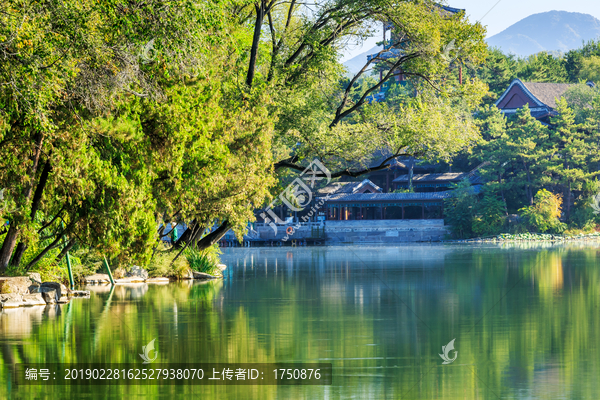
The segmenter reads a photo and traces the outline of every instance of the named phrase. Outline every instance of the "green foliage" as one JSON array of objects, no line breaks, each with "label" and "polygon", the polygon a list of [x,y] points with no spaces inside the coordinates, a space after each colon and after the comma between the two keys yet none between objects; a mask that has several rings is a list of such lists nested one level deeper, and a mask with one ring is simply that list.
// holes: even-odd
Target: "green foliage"
[{"label": "green foliage", "polygon": [[173,261],[177,254],[177,253],[169,251],[167,248],[162,250],[158,250],[146,268],[150,277],[168,277],[181,278],[186,275],[188,268],[188,264],[184,258],[180,256],[174,263]]},{"label": "green foliage", "polygon": [[600,56],[593,55],[589,57],[582,60],[582,64],[579,73],[579,79],[585,81],[589,81],[596,82],[600,83]]},{"label": "green foliage", "polygon": [[505,227],[507,220],[506,211],[504,202],[495,195],[488,191],[484,195],[483,199],[477,203],[476,212],[472,224],[472,229],[474,234],[478,237],[495,235],[502,232]]},{"label": "green foliage", "polygon": [[[110,255],[112,268],[149,264],[158,233],[157,227],[173,221],[196,222],[202,226],[225,221],[240,237],[255,208],[266,204],[275,190],[282,165],[298,167],[317,157],[332,170],[357,171],[370,164],[374,154],[382,150],[398,154],[412,154],[443,160],[474,145],[479,136],[471,114],[488,88],[473,76],[462,85],[455,84],[459,65],[480,65],[486,57],[485,29],[480,23],[470,23],[464,13],[450,15],[432,10],[431,3],[403,0],[391,6],[380,0],[330,0],[310,13],[292,3],[260,2],[268,11],[256,13],[252,3],[174,1],[167,7],[159,0],[149,0],[140,8],[119,2],[9,0],[4,6],[11,12],[0,13],[0,54],[2,58],[0,99],[0,188],[7,188],[0,218],[12,221],[0,258],[0,272],[5,268],[19,243],[27,248],[25,256],[13,262],[24,265],[48,246],[53,247],[38,267],[51,272],[57,246],[52,241],[62,237],[99,254]],[[379,81],[362,75],[347,81],[337,53],[348,39],[371,36],[373,20],[394,21],[394,35],[405,56],[390,61],[394,70],[380,62],[370,65],[391,78],[401,69],[410,81],[407,90],[394,89],[390,101],[382,105],[365,99],[379,90]],[[155,273],[172,273],[153,261]]]},{"label": "green foliage", "polygon": [[218,266],[220,261],[219,256],[221,253],[220,249],[217,244],[214,245],[202,250],[198,250],[194,248],[190,248],[186,249],[185,254],[190,267],[192,270],[209,274],[216,276],[220,276],[221,272]]},{"label": "green foliage", "polygon": [[566,229],[566,225],[559,220],[561,213],[562,200],[560,196],[552,193],[542,188],[536,193],[533,205],[518,210],[525,222],[532,231],[542,233],[546,232],[555,233],[561,233]]},{"label": "green foliage", "polygon": [[465,179],[459,183],[452,186],[453,196],[445,200],[444,205],[444,214],[452,232],[457,238],[467,238],[472,236],[473,232],[473,220],[475,215],[477,200],[473,193],[470,183],[468,179]]}]

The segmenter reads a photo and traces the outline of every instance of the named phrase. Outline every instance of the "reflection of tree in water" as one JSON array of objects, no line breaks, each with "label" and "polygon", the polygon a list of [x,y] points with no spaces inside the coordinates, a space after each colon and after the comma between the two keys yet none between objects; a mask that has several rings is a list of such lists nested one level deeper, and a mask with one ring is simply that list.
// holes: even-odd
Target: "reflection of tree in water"
[{"label": "reflection of tree in water", "polygon": [[[12,360],[140,362],[137,352],[155,337],[159,362],[262,362],[311,360],[332,362],[337,373],[332,398],[355,396],[362,398],[488,398],[493,390],[502,397],[519,397],[524,389],[539,398],[551,397],[551,391],[568,393],[564,397],[596,398],[598,383],[587,378],[599,375],[599,367],[585,360],[600,359],[597,311],[600,307],[600,290],[595,248],[566,247],[530,248],[490,246],[407,246],[377,248],[253,249],[250,254],[236,253],[228,279],[204,283],[184,282],[163,286],[149,286],[143,297],[121,296],[100,293],[62,308],[62,314],[48,321],[38,316],[27,330],[9,340],[0,334],[2,356],[1,375]],[[323,387],[299,387],[290,392],[278,387],[236,387],[227,392],[231,397],[286,398],[321,398]],[[439,369],[441,346],[456,337],[459,364],[447,369]],[[195,387],[194,394],[220,398],[225,392],[215,387]],[[131,387],[113,388],[114,398],[139,390]],[[165,389],[146,387],[144,394],[166,394]],[[73,396],[84,392],[81,388],[60,388]],[[175,394],[190,394],[190,388],[175,388]],[[465,365],[472,365],[482,382]],[[5,389],[0,387],[0,397],[5,397]],[[420,380],[414,392],[408,390]]]}]

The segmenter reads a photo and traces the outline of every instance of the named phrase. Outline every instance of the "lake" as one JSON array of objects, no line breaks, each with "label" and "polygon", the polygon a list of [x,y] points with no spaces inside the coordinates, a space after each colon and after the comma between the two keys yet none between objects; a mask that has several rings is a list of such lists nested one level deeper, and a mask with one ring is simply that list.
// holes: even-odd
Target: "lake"
[{"label": "lake", "polygon": [[[170,399],[189,398],[284,399],[492,399],[496,398],[541,399],[600,399],[600,277],[598,259],[600,244],[555,245],[536,243],[496,245],[437,245],[226,248],[221,260],[229,266],[222,280],[207,283],[181,282],[159,285],[142,284],[116,287],[86,287],[92,291],[91,299],[75,299],[66,305],[0,311],[0,398]],[[332,385],[254,386],[226,385],[50,386],[14,385],[12,364],[59,363],[134,363],[142,366],[143,347],[155,339],[157,363],[332,363],[333,379]],[[444,364],[442,347],[454,339],[454,351],[447,353],[449,364]]]}]

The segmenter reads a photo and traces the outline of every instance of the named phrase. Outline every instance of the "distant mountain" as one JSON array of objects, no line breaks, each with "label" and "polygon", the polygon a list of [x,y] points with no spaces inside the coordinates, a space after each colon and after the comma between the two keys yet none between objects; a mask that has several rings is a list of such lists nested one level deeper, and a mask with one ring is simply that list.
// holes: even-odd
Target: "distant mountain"
[{"label": "distant mountain", "polygon": [[551,11],[532,15],[514,24],[505,30],[487,39],[488,46],[498,47],[505,53],[510,53],[524,57],[543,51],[553,52],[563,52],[582,47],[583,42],[600,38],[600,20],[588,14],[560,11]]},{"label": "distant mountain", "polygon": [[375,54],[381,50],[381,46],[376,46],[360,54],[343,63],[347,68],[351,76],[353,76],[362,69],[367,62],[367,55]]}]

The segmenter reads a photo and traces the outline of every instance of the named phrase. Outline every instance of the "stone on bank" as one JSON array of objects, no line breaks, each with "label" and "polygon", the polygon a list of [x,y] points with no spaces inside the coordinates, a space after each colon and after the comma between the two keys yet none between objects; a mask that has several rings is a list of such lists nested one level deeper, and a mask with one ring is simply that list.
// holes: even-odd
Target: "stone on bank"
[{"label": "stone on bank", "polygon": [[42,282],[41,278],[39,273],[30,273],[26,276],[14,277],[0,277],[0,308],[11,308],[31,306],[43,306],[56,303],[65,304],[69,302],[71,297],[89,297],[89,291],[72,291],[62,284],[55,282]]}]

